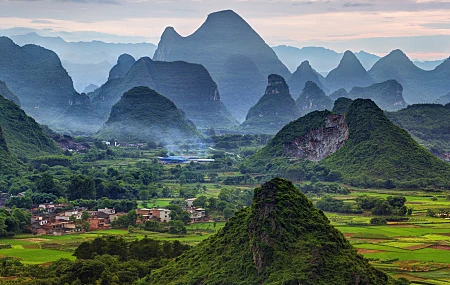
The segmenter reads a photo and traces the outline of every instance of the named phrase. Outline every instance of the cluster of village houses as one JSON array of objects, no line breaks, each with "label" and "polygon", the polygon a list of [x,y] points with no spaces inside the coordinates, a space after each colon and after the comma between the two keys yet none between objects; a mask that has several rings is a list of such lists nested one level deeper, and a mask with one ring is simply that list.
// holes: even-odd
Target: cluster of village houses
[{"label": "cluster of village houses", "polygon": [[[117,212],[111,208],[99,209],[96,211],[89,211],[85,208],[81,207],[68,211],[64,211],[68,204],[60,204],[47,203],[39,205],[31,210],[32,214],[31,221],[31,229],[33,234],[44,235],[60,235],[81,232],[88,229],[78,222],[83,219],[83,212],[87,212],[90,217],[84,220],[89,224],[89,231],[102,230],[110,229],[112,221],[122,215],[127,215],[123,212]],[[168,223],[171,219],[170,214],[172,210],[159,208],[147,209],[136,209],[137,215],[136,224],[143,224],[147,221],[156,221],[162,223]],[[208,217],[204,208],[197,208],[192,205],[196,198],[191,199],[186,199],[184,208],[190,215],[191,223],[209,221]]]}]

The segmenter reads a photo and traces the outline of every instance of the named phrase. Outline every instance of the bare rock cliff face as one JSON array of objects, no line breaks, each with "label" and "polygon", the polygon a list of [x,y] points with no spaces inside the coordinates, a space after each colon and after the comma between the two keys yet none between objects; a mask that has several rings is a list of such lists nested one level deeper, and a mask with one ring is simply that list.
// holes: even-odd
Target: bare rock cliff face
[{"label": "bare rock cliff face", "polygon": [[343,146],[347,140],[349,135],[349,130],[345,121],[345,117],[340,115],[333,115],[329,114],[326,119],[326,127],[317,129],[311,130],[304,136],[296,138],[293,142],[284,145],[284,154],[299,158],[305,158],[312,161],[319,161],[333,154]]}]

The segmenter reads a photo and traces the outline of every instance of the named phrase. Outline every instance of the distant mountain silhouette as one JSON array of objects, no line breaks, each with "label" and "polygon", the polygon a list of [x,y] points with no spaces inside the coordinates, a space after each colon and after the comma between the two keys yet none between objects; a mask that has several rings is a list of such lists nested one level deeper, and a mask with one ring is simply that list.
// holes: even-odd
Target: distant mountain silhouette
[{"label": "distant mountain silhouette", "polygon": [[395,80],[389,80],[381,83],[377,83],[367,87],[354,87],[349,94],[349,98],[354,99],[370,99],[374,101],[381,109],[389,111],[393,111],[402,109],[406,107],[407,105],[402,95],[403,89],[402,85]]},{"label": "distant mountain silhouette", "polygon": [[333,107],[333,100],[329,98],[321,88],[314,82],[308,81],[303,89],[301,94],[296,100],[296,104],[300,111],[302,116],[314,111],[331,110]]},{"label": "distant mountain silhouette", "polygon": [[300,113],[293,98],[290,96],[289,88],[283,77],[274,74],[268,76],[268,83],[265,94],[260,99],[257,104],[250,109],[245,120],[240,127],[243,132],[247,133],[270,134],[274,134],[280,130],[283,126],[299,117]]},{"label": "distant mountain silhouette", "polygon": [[110,80],[124,77],[134,64],[136,62],[135,58],[128,54],[124,54],[120,55],[117,61],[117,64],[110,70],[108,80]]},{"label": "distant mountain silhouette", "polygon": [[221,101],[217,86],[207,71],[202,65],[183,62],[182,61],[170,62],[152,61],[150,58],[146,57],[136,61],[125,77],[110,80],[90,95],[94,107],[101,114],[105,120],[109,114],[113,105],[119,101],[123,94],[134,87],[142,86],[146,86],[152,89],[171,100],[186,113],[187,117],[194,122],[197,127],[202,128],[210,128],[221,129],[231,127],[238,124]]},{"label": "distant mountain silhouette", "polygon": [[181,141],[191,139],[202,139],[203,135],[197,130],[192,122],[187,119],[183,111],[177,108],[172,101],[147,87],[135,87],[124,94],[120,100],[113,107],[108,120],[100,130],[96,137],[103,139],[113,139],[128,142],[142,142],[151,141],[171,143],[175,141]]},{"label": "distant mountain silhouette", "polygon": [[[136,58],[147,56],[152,56],[157,47],[153,44],[149,43],[108,43],[100,41],[82,42],[68,42],[59,37],[43,37],[34,32],[23,35],[10,36],[18,45],[35,44],[54,51],[61,58],[63,66],[66,68],[69,74],[73,78],[75,88],[80,92],[89,84],[94,84],[99,85],[105,82],[108,76],[109,71],[119,55],[127,53]],[[86,81],[90,77],[92,81]],[[95,72],[89,72],[91,71],[95,69]],[[89,77],[85,75],[88,73]]]},{"label": "distant mountain silhouette", "polygon": [[295,96],[299,95],[302,91],[305,86],[306,82],[311,81],[315,83],[323,90],[326,89],[322,83],[325,79],[318,73],[313,69],[308,61],[305,61],[300,64],[296,70],[292,75],[288,81],[290,87],[291,93]]},{"label": "distant mountain silhouette", "polygon": [[347,91],[343,88],[340,89],[335,91],[331,94],[329,96],[330,99],[334,101],[338,99],[339,98],[349,98],[349,95]]},{"label": "distant mountain silhouette", "polygon": [[[323,73],[327,73],[336,67],[339,63],[343,56],[343,53],[339,53],[333,50],[322,47],[306,47],[300,48],[289,46],[281,45],[273,47],[273,49],[281,61],[288,67],[290,71],[294,72],[299,64],[304,61],[309,61],[313,68],[319,72]],[[379,56],[362,51],[354,53],[366,70],[370,69],[380,58]]]},{"label": "distant mountain silhouette", "polygon": [[39,122],[46,124],[50,122],[64,111],[69,105],[69,98],[76,92],[73,87],[73,83],[66,70],[62,67],[61,62],[57,55],[53,52],[44,48],[34,45],[26,45],[22,47],[18,46],[10,39],[6,37],[0,37],[0,80],[4,81],[12,92],[20,99],[21,105],[25,111]]},{"label": "distant mountain silhouette", "polygon": [[450,59],[448,59],[435,68],[434,70],[428,71],[423,70],[418,67],[400,50],[395,50],[378,61],[369,72],[372,78],[379,82],[394,79],[398,81],[404,88],[403,95],[407,103],[425,103],[434,101],[444,94],[448,93],[450,89],[450,65]]},{"label": "distant mountain silhouette", "polygon": [[[228,108],[236,118],[243,120],[248,109],[259,101],[257,96],[263,92],[264,84],[258,94],[254,88],[261,79],[259,73],[265,77],[271,74],[277,74],[289,79],[290,72],[277,57],[275,53],[252,28],[249,24],[233,11],[227,10],[210,14],[200,28],[191,35],[186,37],[181,36],[171,27],[166,28],[162,35],[153,59],[161,61],[172,61],[181,60],[204,65],[217,83],[224,102]],[[253,71],[254,77],[250,77],[247,82],[243,82],[244,85],[233,84],[227,77],[226,67],[228,61],[233,60],[233,56],[245,56],[255,64],[259,72]]]},{"label": "distant mountain silhouette", "polygon": [[346,51],[343,57],[338,66],[329,73],[326,78],[326,86],[333,92],[341,88],[347,89],[347,91],[351,90],[354,86],[365,87],[370,85],[374,82],[357,58],[351,51]]}]

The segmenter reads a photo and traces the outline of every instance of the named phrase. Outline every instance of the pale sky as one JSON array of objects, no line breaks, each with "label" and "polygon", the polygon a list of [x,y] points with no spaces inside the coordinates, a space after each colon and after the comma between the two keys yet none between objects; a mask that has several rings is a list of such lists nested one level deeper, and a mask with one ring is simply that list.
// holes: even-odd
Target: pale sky
[{"label": "pale sky", "polygon": [[243,17],[265,40],[271,46],[284,44],[298,47],[309,46],[322,46],[342,52],[348,49],[355,51],[363,50],[381,55],[397,48],[404,50],[411,58],[426,59],[441,59],[450,56],[450,0],[379,0],[375,1],[359,0],[235,0],[229,1],[207,0],[9,0],[0,0],[0,34],[9,34],[14,27],[24,27],[40,30],[39,34],[58,35],[69,41],[95,39],[120,42],[140,42],[145,41],[157,44],[160,36],[166,26],[173,26],[182,35],[187,36],[196,30],[211,12],[227,9],[232,9]]}]

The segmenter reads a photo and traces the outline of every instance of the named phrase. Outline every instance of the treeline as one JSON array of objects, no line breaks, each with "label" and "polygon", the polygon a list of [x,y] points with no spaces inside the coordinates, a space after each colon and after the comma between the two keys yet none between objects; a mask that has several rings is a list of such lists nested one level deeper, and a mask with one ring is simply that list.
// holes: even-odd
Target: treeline
[{"label": "treeline", "polygon": [[321,210],[330,212],[347,213],[358,214],[364,211],[370,211],[372,215],[387,216],[400,216],[411,215],[413,209],[405,207],[406,198],[403,196],[390,196],[385,199],[378,197],[362,195],[355,199],[355,204],[353,205],[329,196],[324,197],[317,201],[315,206]]},{"label": "treeline", "polygon": [[21,276],[20,284],[31,285],[59,285],[63,284],[78,285],[82,284],[91,285],[101,284],[110,285],[126,285],[131,284],[144,277],[156,269],[160,268],[167,263],[169,259],[175,258],[190,248],[190,247],[179,242],[159,241],[147,238],[140,240],[126,240],[121,237],[108,236],[97,238],[91,241],[81,243],[74,253],[77,259],[73,261],[65,259],[60,259],[49,266],[29,265],[12,258],[2,258],[1,262],[2,266],[0,273],[2,277]]}]

